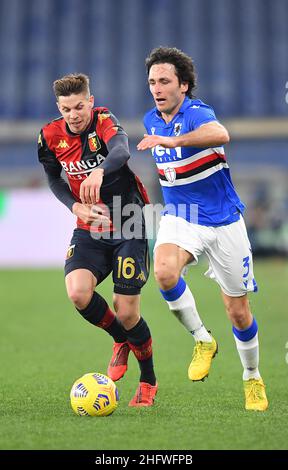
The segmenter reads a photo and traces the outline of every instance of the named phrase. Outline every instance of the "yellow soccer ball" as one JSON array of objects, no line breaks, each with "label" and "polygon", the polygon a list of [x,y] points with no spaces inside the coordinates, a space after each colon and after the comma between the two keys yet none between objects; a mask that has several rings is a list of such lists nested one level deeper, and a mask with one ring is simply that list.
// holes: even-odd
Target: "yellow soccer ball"
[{"label": "yellow soccer ball", "polygon": [[80,416],[108,416],[114,412],[118,405],[119,396],[117,388],[114,382],[107,376],[100,373],[95,372],[93,373],[87,373],[74,382],[70,394],[71,405],[74,412]]}]

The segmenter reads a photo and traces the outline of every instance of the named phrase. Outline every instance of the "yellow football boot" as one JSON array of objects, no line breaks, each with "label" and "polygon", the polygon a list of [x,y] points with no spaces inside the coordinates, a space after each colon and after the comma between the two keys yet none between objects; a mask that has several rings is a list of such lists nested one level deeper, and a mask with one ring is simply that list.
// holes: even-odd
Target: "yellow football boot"
[{"label": "yellow football boot", "polygon": [[250,379],[243,382],[244,384],[245,400],[246,398],[245,407],[246,410],[264,411],[268,408],[268,402],[265,390],[265,386],[262,379]]},{"label": "yellow football boot", "polygon": [[198,381],[203,380],[208,376],[211,365],[212,360],[218,352],[218,347],[217,343],[212,336],[212,341],[210,344],[209,342],[197,341],[193,353],[192,360],[189,367],[188,372],[188,376],[190,380],[194,381]]}]

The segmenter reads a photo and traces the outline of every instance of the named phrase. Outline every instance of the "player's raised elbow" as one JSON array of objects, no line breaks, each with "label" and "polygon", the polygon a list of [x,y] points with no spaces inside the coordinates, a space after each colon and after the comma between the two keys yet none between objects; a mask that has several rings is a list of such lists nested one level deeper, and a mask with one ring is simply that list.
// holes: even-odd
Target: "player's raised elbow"
[{"label": "player's raised elbow", "polygon": [[125,164],[130,158],[130,154],[129,149],[125,146],[120,144],[120,145],[117,146],[117,152],[119,160],[121,160],[122,164]]},{"label": "player's raised elbow", "polygon": [[225,128],[225,135],[223,136],[224,140],[224,144],[228,144],[230,141],[230,136],[227,130]]},{"label": "player's raised elbow", "polygon": [[203,125],[203,132],[207,132],[206,136],[207,136],[209,141],[213,142],[213,146],[219,146],[227,144],[230,140],[229,134],[227,130],[221,123],[217,122],[214,122]]},{"label": "player's raised elbow", "polygon": [[229,143],[230,139],[230,137],[228,132],[226,128],[222,127],[223,128],[219,129],[220,133],[219,134],[219,140],[221,145],[225,145],[225,144]]}]

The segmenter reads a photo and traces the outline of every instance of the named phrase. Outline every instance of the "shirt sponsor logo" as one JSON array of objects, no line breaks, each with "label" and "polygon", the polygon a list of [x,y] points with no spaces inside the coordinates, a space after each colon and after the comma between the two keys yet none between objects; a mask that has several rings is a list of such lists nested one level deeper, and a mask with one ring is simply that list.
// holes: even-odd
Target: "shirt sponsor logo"
[{"label": "shirt sponsor logo", "polygon": [[95,157],[87,160],[82,160],[73,162],[69,162],[61,161],[60,162],[64,170],[70,175],[74,175],[88,173],[90,172],[101,164],[105,159],[105,157],[98,153]]},{"label": "shirt sponsor logo", "polygon": [[161,162],[177,161],[177,160],[182,158],[181,149],[181,147],[169,148],[165,148],[160,145],[156,145],[152,150],[152,154],[157,162]]}]

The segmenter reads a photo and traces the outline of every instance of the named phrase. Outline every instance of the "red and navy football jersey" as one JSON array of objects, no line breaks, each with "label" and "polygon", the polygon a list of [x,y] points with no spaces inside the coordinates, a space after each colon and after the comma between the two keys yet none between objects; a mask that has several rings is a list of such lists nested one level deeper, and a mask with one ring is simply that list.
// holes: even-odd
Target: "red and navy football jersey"
[{"label": "red and navy football jersey", "polygon": [[[75,201],[81,202],[79,197],[80,185],[90,173],[104,162],[108,154],[108,150],[106,145],[113,136],[126,134],[117,119],[106,107],[95,107],[92,111],[90,126],[82,133],[78,134],[72,133],[62,117],[54,120],[44,126],[41,130],[38,141],[38,152],[39,160],[43,165],[46,173],[60,178],[61,171],[65,171]],[[121,196],[121,206],[137,200],[137,195],[143,203],[148,202],[147,195],[140,180],[130,169],[126,163],[118,170],[104,176],[100,192],[101,199],[98,204],[106,204],[113,215],[113,196]],[[83,229],[90,230],[90,225],[85,224],[82,220],[77,218],[77,226]],[[113,230],[111,221],[110,229]]]}]

